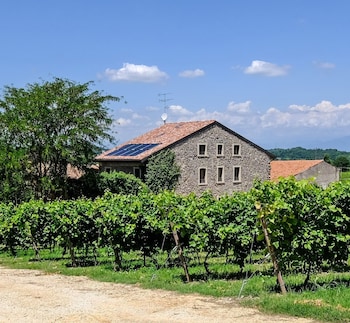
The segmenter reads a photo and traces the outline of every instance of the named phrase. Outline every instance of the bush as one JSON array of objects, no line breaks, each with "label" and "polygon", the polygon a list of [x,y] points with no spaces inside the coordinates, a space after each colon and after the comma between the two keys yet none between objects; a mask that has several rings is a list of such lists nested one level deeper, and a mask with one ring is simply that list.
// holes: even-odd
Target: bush
[{"label": "bush", "polygon": [[124,194],[129,195],[127,194],[137,195],[142,192],[150,191],[147,187],[140,179],[136,177],[132,174],[128,174],[123,172],[114,171],[109,173],[107,172],[101,172],[97,179],[97,184],[100,195],[109,190],[111,193]]}]

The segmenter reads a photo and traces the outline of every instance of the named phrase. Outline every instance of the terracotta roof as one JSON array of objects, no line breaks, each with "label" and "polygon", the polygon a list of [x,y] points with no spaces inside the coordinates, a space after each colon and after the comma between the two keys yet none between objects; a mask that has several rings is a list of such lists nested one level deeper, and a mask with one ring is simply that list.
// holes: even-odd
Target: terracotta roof
[{"label": "terracotta roof", "polygon": [[[72,164],[68,164],[67,167],[67,172],[66,174],[68,178],[74,179],[78,179],[85,174],[84,171],[80,170],[76,167],[71,165]],[[97,165],[91,165],[90,168],[94,170],[98,170],[99,168],[99,166]]]},{"label": "terracotta roof", "polygon": [[[215,120],[208,120],[204,121],[193,121],[189,122],[167,123],[157,128],[135,138],[111,149],[106,151],[95,158],[95,161],[143,161],[145,160],[155,153],[172,145],[202,130],[215,124],[221,127],[225,130],[233,134],[251,145],[267,154],[272,159],[276,158],[274,155],[228,128]],[[128,148],[127,145],[131,145],[131,149],[135,148],[139,151],[132,156],[132,152],[124,155],[114,153],[121,148]],[[133,147],[132,145],[139,145],[138,147]],[[141,149],[145,149],[143,153]]]},{"label": "terracotta roof", "polygon": [[271,180],[276,180],[280,177],[282,177],[295,176],[320,163],[324,161],[322,160],[273,160],[275,161],[271,161],[271,177],[270,175]]},{"label": "terracotta roof", "polygon": [[[96,161],[111,161],[116,160],[120,161],[124,160],[131,161],[141,161],[155,153],[191,135],[216,122],[215,120],[209,120],[205,121],[184,122],[174,123],[167,123],[157,128],[135,138],[123,144],[106,151],[95,158]],[[135,156],[109,156],[107,155],[128,144],[159,144],[154,147],[143,152]]]}]

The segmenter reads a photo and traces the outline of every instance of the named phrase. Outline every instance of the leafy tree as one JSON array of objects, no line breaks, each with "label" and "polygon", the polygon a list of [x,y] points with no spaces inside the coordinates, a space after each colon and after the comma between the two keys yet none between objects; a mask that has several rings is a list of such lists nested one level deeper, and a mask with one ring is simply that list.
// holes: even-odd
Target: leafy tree
[{"label": "leafy tree", "polygon": [[350,167],[350,162],[349,158],[348,158],[345,156],[338,156],[334,161],[333,163],[335,165],[333,166],[345,168],[347,167]]},{"label": "leafy tree", "polygon": [[332,164],[332,161],[329,155],[330,154],[326,154],[324,157],[324,161],[330,164]]},{"label": "leafy tree", "polygon": [[[91,82],[79,84],[69,80],[57,78],[50,82],[46,81],[39,83],[28,84],[25,88],[17,88],[10,86],[4,87],[3,96],[0,100],[0,139],[5,152],[15,152],[7,158],[2,153],[0,157],[3,163],[0,167],[1,180],[8,178],[11,168],[16,167],[16,174],[22,177],[17,181],[22,184],[26,183],[27,189],[32,188],[35,196],[47,199],[66,195],[66,179],[67,165],[69,164],[83,170],[91,165],[95,156],[101,151],[104,142],[112,142],[112,138],[109,132],[112,120],[109,116],[105,103],[111,101],[119,101],[118,97],[103,95],[100,91],[90,91]],[[14,183],[9,182],[11,187]]]},{"label": "leafy tree", "polygon": [[290,160],[305,159],[310,160],[319,159],[323,159],[329,163],[330,163],[340,156],[344,156],[350,159],[350,153],[345,151],[339,151],[336,149],[307,149],[300,147],[293,148],[285,149],[280,148],[272,149],[268,151],[277,157],[276,158],[283,160]]},{"label": "leafy tree", "polygon": [[27,186],[28,175],[26,172],[26,170],[29,166],[25,151],[22,149],[15,149],[6,145],[0,138],[0,184],[1,202],[13,202],[17,205],[20,201],[27,200],[33,197],[33,191]]},{"label": "leafy tree", "polygon": [[178,182],[180,175],[180,167],[176,164],[175,159],[175,153],[168,149],[160,152],[149,159],[147,164],[145,178],[145,182],[150,189],[155,193],[159,193],[163,190],[171,190],[175,188]]}]

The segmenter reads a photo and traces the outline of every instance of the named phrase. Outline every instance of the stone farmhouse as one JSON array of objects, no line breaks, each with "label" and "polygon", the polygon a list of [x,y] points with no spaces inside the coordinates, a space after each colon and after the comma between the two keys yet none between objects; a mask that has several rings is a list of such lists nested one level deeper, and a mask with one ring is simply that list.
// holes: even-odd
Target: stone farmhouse
[{"label": "stone farmhouse", "polygon": [[340,175],[340,169],[336,167],[331,165],[323,160],[275,160],[271,162],[271,180],[275,181],[282,177],[294,176],[297,180],[314,178],[315,183],[324,188],[333,182],[339,181]]},{"label": "stone farmhouse", "polygon": [[99,163],[100,171],[110,171],[114,170],[132,173],[138,177],[143,178],[146,170],[147,159],[164,149],[170,149],[175,152],[176,163],[180,166],[181,174],[176,191],[181,194],[188,194],[192,192],[199,194],[209,189],[217,196],[236,191],[245,191],[250,189],[255,179],[270,180],[270,162],[275,158],[272,154],[218,122],[214,120],[203,121],[168,123],[137,137],[123,144],[102,153],[94,159]]}]

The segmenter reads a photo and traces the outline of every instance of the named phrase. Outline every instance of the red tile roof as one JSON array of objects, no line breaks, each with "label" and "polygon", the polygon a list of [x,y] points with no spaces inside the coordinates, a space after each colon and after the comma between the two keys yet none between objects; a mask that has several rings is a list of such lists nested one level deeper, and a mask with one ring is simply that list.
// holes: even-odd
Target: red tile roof
[{"label": "red tile roof", "polygon": [[[156,152],[161,150],[215,123],[215,120],[208,120],[206,121],[183,122],[175,123],[167,123],[159,127],[129,141],[123,144],[106,151],[95,158],[96,161],[112,161],[116,160],[120,161],[124,160],[131,161],[141,161],[150,156]],[[158,145],[136,156],[107,156],[112,152],[126,145],[127,144],[158,144]]]},{"label": "red tile roof", "polygon": [[275,161],[271,161],[271,172],[270,176],[271,180],[276,180],[280,177],[282,177],[295,176],[320,163],[324,161],[322,160],[273,160]]}]

